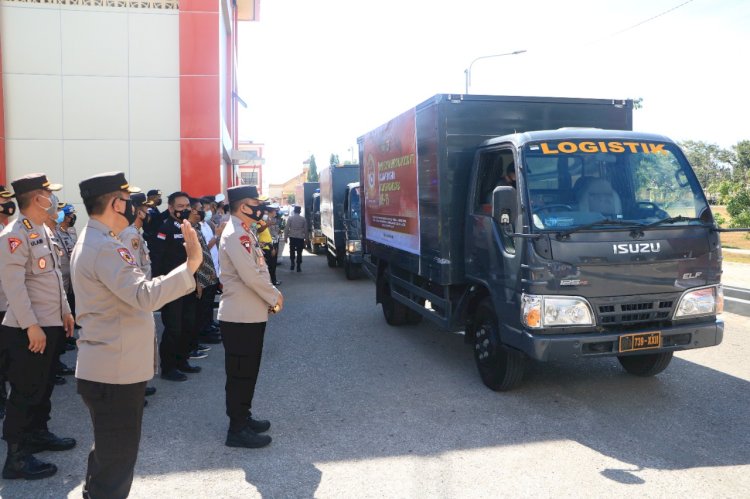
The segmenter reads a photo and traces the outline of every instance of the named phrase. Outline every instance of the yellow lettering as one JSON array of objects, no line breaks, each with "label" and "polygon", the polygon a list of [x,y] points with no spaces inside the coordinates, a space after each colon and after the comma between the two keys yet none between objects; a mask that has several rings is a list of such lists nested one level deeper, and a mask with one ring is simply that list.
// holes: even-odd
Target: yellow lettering
[{"label": "yellow lettering", "polygon": [[632,142],[623,142],[623,145],[629,148],[632,153],[636,153],[638,152],[637,149],[638,143]]},{"label": "yellow lettering", "polygon": [[649,151],[646,143],[641,143],[641,148],[644,153],[649,153]]},{"label": "yellow lettering", "polygon": [[608,152],[605,142],[598,142],[599,147],[601,152]]},{"label": "yellow lettering", "polygon": [[669,154],[664,149],[665,144],[648,144],[650,149],[650,153],[654,153]]},{"label": "yellow lettering", "polygon": [[617,153],[621,153],[624,152],[624,148],[622,144],[619,142],[609,142],[608,144],[610,153],[611,152]]},{"label": "yellow lettering", "polygon": [[547,144],[548,143],[542,143],[540,144],[543,154],[558,154],[558,150],[554,149],[550,150]]},{"label": "yellow lettering", "polygon": [[592,142],[583,142],[579,143],[579,145],[580,151],[588,153],[592,153],[599,152],[599,151],[596,144]]},{"label": "yellow lettering", "polygon": [[562,142],[558,144],[558,148],[560,152],[565,153],[574,153],[578,151],[578,149],[575,143],[569,142]]}]

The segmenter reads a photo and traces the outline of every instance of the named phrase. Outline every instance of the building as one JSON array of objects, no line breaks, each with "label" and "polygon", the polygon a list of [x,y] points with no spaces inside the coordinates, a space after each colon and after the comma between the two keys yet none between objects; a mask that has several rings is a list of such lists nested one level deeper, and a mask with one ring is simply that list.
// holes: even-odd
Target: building
[{"label": "building", "polygon": [[166,193],[182,189],[194,195],[216,194],[239,181],[239,173],[232,160],[237,143],[237,105],[239,98],[236,80],[237,22],[258,20],[259,0],[0,0],[0,180],[6,182],[30,172],[46,172],[52,181],[65,184],[60,199],[77,204],[82,213],[77,183],[86,177],[106,171],[123,170],[131,183],[144,189],[159,188]]},{"label": "building", "polygon": [[[302,202],[301,192],[303,192],[303,183],[307,181],[307,177],[309,168],[309,162],[305,162],[302,173],[296,175],[285,182],[277,184],[269,184],[269,190],[268,194],[271,199],[278,200],[282,205],[293,204],[301,204]],[[289,203],[288,200],[293,194],[295,199],[294,203]]]},{"label": "building", "polygon": [[236,161],[237,173],[239,177],[238,184],[247,185],[253,185],[257,187],[259,193],[263,193],[262,184],[263,186],[263,167],[265,163],[263,156],[263,151],[264,145],[250,141],[240,141],[238,145],[239,152],[236,156]]}]

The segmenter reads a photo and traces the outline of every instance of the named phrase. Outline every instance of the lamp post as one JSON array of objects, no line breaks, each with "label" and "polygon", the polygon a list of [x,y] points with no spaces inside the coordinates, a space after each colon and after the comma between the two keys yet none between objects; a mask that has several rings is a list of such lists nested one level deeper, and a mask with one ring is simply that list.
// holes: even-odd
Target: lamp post
[{"label": "lamp post", "polygon": [[474,59],[465,70],[465,81],[466,89],[465,93],[469,95],[469,90],[471,79],[471,70],[474,63],[482,59],[492,58],[505,56],[516,55],[521,54],[527,52],[527,50],[518,50],[516,51],[499,54],[481,56]]}]

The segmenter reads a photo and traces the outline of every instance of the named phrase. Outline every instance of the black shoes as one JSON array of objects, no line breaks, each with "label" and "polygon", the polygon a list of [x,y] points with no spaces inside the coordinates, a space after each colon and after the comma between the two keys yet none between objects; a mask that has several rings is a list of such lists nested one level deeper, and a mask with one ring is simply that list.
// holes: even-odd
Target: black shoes
[{"label": "black shoes", "polygon": [[166,380],[173,381],[185,381],[189,378],[182,372],[176,369],[170,369],[172,370],[165,371],[161,373],[161,378]]},{"label": "black shoes", "polygon": [[249,426],[237,432],[228,431],[225,445],[229,447],[250,448],[259,448],[264,447],[270,444],[272,439],[267,435],[261,435],[253,431]]},{"label": "black shoes", "polygon": [[186,362],[180,366],[179,365],[178,370],[183,373],[189,373],[191,374],[200,373],[202,369],[201,367],[197,366],[190,365],[190,364]]},{"label": "black shoes", "polygon": [[202,352],[207,352],[211,350],[211,347],[206,345],[200,344],[199,343],[196,349],[196,350]]},{"label": "black shoes", "polygon": [[150,396],[155,394],[156,392],[156,388],[154,387],[147,386],[145,390],[145,396]]},{"label": "black shoes", "polygon": [[8,451],[6,461],[2,471],[2,479],[16,479],[21,478],[29,480],[40,479],[49,477],[53,475],[57,472],[57,467],[53,464],[44,462],[37,459],[27,450],[19,444],[8,444]]},{"label": "black shoes", "polygon": [[56,370],[56,374],[62,376],[72,375],[75,374],[75,369],[69,367],[63,363],[62,362],[58,362],[57,368]]},{"label": "black shoes", "polygon": [[295,269],[295,266],[292,262],[290,269],[292,271],[296,270]]},{"label": "black shoes", "polygon": [[267,431],[270,429],[271,425],[270,421],[266,420],[259,420],[253,419],[251,415],[247,419],[248,426],[256,433],[262,433]]},{"label": "black shoes", "polygon": [[47,430],[36,430],[27,435],[24,439],[23,446],[23,450],[29,454],[45,451],[63,451],[72,449],[77,444],[74,438],[63,438],[59,437]]},{"label": "black shoes", "polygon": [[298,265],[297,268],[297,270],[296,270],[298,273],[301,272],[301,265]]},{"label": "black shoes", "polygon": [[66,384],[66,379],[59,375],[55,375],[54,382],[55,385],[62,385]]},{"label": "black shoes", "polygon": [[[200,359],[208,357],[208,355],[205,351],[201,351],[201,350],[196,349],[192,351],[191,351],[189,355],[189,359],[194,360]],[[184,371],[187,372],[191,372],[189,371]]]},{"label": "black shoes", "polygon": [[275,286],[279,286],[281,283],[281,281],[274,281],[272,284]]}]

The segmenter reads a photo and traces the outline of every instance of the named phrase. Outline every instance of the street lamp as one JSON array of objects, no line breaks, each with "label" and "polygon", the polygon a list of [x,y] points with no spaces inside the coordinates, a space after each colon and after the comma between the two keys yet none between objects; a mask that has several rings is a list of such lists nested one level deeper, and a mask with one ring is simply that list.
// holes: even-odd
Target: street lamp
[{"label": "street lamp", "polygon": [[519,50],[511,52],[491,55],[482,56],[478,57],[473,60],[465,71],[466,94],[469,94],[469,89],[471,78],[471,69],[474,63],[482,59],[492,58],[506,56],[521,54],[527,52],[527,50]]}]

